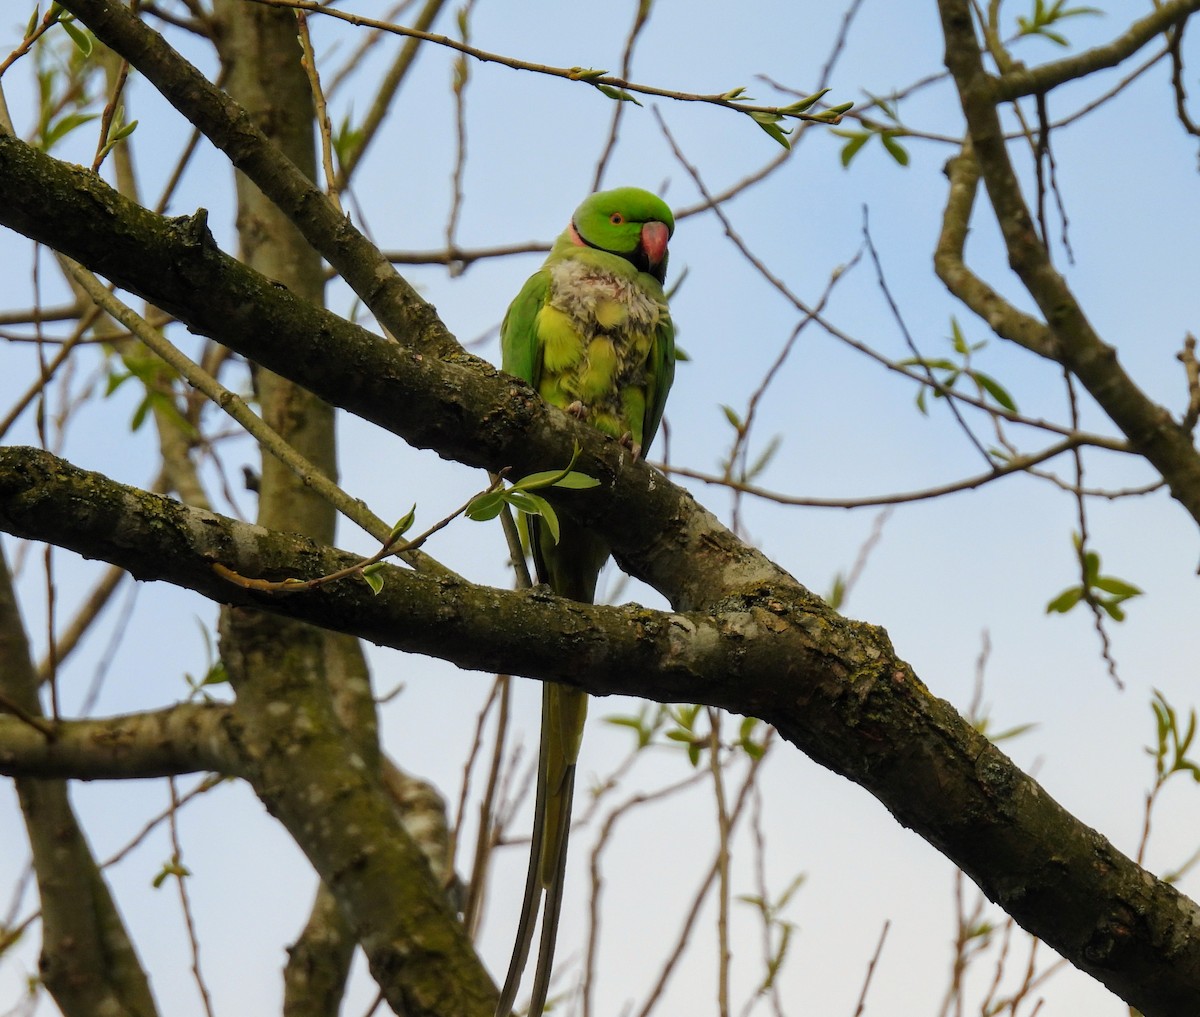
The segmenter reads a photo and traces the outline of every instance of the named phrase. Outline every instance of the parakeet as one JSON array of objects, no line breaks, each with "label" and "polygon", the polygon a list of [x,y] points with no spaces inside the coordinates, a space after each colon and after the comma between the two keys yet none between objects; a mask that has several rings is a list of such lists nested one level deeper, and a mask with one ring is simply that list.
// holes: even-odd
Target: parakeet
[{"label": "parakeet", "polygon": [[[644,190],[627,187],[593,194],[580,205],[540,270],[531,277],[510,306],[501,326],[502,369],[532,384],[544,399],[628,445],[636,459],[649,447],[660,424],[675,365],[674,332],[663,289],[674,216],[662,199]],[[549,982],[561,902],[575,769],[587,707],[585,692],[548,682],[543,684],[543,711],[534,827],[524,904],[511,964],[497,1011],[498,1017],[509,1017],[528,954],[543,889],[546,901],[529,1017],[541,1016]],[[549,585],[557,595],[593,603],[598,575],[610,553],[602,538],[562,515],[558,543],[538,517],[529,517],[530,543],[539,581]]]}]

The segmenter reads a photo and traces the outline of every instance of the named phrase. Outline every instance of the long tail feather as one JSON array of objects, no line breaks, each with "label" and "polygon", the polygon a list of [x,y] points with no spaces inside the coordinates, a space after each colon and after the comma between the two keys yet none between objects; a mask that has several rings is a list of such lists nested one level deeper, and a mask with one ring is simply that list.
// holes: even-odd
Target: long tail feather
[{"label": "long tail feather", "polygon": [[[535,822],[533,826],[525,888],[520,917],[512,954],[505,981],[496,1010],[496,1017],[510,1017],[528,957],[541,900],[543,886],[541,878],[543,846],[545,830],[544,824]],[[535,816],[544,816],[547,796],[546,778],[549,748],[549,739],[543,736],[540,740],[535,797]],[[543,712],[545,712],[545,692],[543,692]]]},{"label": "long tail feather", "polygon": [[[572,763],[565,773],[562,790],[565,801],[559,812],[556,839],[557,856],[554,862],[554,870],[546,884],[546,895],[539,949],[530,1006],[526,1017],[542,1017],[553,969],[553,963],[564,888],[568,841],[570,829],[571,809],[576,767]],[[543,868],[543,879],[547,876]]]},{"label": "long tail feather", "polygon": [[[531,949],[538,911],[542,909],[542,924],[531,1002],[527,1017],[541,1017],[548,991],[563,896],[565,867],[572,809],[575,772],[589,696],[579,690],[550,682],[543,682],[542,719],[533,832],[521,915],[509,967],[496,1011],[496,1017],[509,1017]],[[597,575],[608,552],[592,535],[563,519],[559,544],[549,541],[538,518],[528,519],[531,548],[539,581],[550,585],[558,595],[582,602],[593,602]]]}]

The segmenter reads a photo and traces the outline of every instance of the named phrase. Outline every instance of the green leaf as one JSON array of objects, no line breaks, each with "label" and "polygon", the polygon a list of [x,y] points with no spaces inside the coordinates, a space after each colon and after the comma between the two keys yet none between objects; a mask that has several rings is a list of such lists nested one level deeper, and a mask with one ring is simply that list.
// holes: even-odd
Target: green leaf
[{"label": "green leaf", "polygon": [[989,736],[990,740],[995,743],[1015,738],[1037,727],[1036,723],[1029,722],[1029,723],[1020,724],[1013,727]]},{"label": "green leaf", "polygon": [[514,488],[504,493],[504,500],[518,510],[531,515],[541,515],[542,507],[546,504],[545,500],[538,495],[528,492],[519,490]]},{"label": "green leaf", "polygon": [[378,595],[381,591],[384,584],[383,577],[373,570],[370,565],[362,570],[360,574],[372,591],[373,595]]},{"label": "green leaf", "polygon": [[839,610],[843,602],[845,594],[846,586],[845,577],[839,572],[834,577],[830,592],[826,597],[827,602],[835,610]]},{"label": "green leaf", "polygon": [[155,876],[152,881],[153,888],[158,889],[171,877],[185,878],[191,875],[191,872],[185,867],[176,861],[171,861],[163,864],[162,868]]},{"label": "green leaf", "polygon": [[43,132],[41,140],[42,151],[48,152],[57,143],[78,127],[98,118],[98,114],[90,113],[69,113],[50,124]]},{"label": "green leaf", "polygon": [[788,131],[779,127],[779,122],[783,119],[777,114],[760,111],[754,111],[749,114],[754,121],[770,136],[785,148],[790,150],[790,142],[787,137]]},{"label": "green leaf", "polygon": [[229,682],[229,676],[224,664],[222,661],[217,661],[210,668],[201,682],[201,686],[205,686],[225,684]]},{"label": "green leaf", "polygon": [[759,476],[774,457],[782,443],[782,435],[776,433],[768,442],[764,450],[753,462],[745,472],[743,479],[748,482]]},{"label": "green leaf", "polygon": [[109,147],[122,140],[130,136],[136,129],[139,123],[138,119],[121,126],[114,132],[110,135]]},{"label": "green leaf", "polygon": [[1083,587],[1075,587],[1064,591],[1048,603],[1046,607],[1046,613],[1067,613],[1077,605],[1083,598]]},{"label": "green leaf", "polygon": [[784,107],[780,107],[780,112],[784,114],[799,114],[807,111],[829,92],[831,88],[825,88],[817,92],[812,94]]},{"label": "green leaf", "polygon": [[556,513],[552,506],[543,499],[537,496],[530,496],[537,499],[540,504],[538,515],[542,518],[548,529],[555,543],[558,543],[560,536],[560,527],[558,518]]},{"label": "green leaf", "polygon": [[743,425],[740,417],[734,409],[727,405],[722,405],[721,408],[727,420],[735,430],[740,431]]},{"label": "green leaf", "polygon": [[552,486],[570,490],[586,490],[600,486],[600,480],[576,471],[572,471],[554,482]]},{"label": "green leaf", "polygon": [[909,358],[899,361],[899,366],[920,366],[933,370],[958,371],[958,365],[953,361],[943,358],[918,358]]},{"label": "green leaf", "polygon": [[415,512],[416,506],[414,502],[413,507],[394,525],[388,536],[387,543],[389,546],[398,542],[403,535],[411,528],[415,520]]},{"label": "green leaf", "polygon": [[854,132],[838,132],[837,133],[848,136],[850,140],[843,147],[840,154],[840,160],[843,168],[848,168],[851,162],[871,137],[871,133],[866,131]]},{"label": "green leaf", "polygon": [[89,57],[93,50],[93,42],[90,34],[82,30],[70,20],[60,19],[59,23],[64,30],[84,57]]},{"label": "green leaf", "polygon": [[486,521],[496,518],[500,513],[505,503],[505,492],[497,491],[492,491],[476,497],[467,507],[466,512],[467,517],[476,521]]},{"label": "green leaf", "polygon": [[836,123],[840,120],[841,116],[854,107],[854,102],[848,102],[830,108],[812,115],[812,120],[823,122]]},{"label": "green leaf", "polygon": [[969,351],[969,347],[964,334],[956,317],[951,316],[951,340],[954,351],[962,355],[966,355]]},{"label": "green leaf", "polygon": [[643,105],[636,97],[627,91],[604,84],[597,84],[596,87],[604,94],[611,99],[619,101],[631,102],[639,107]]},{"label": "green leaf", "polygon": [[152,403],[151,396],[148,394],[137,407],[131,420],[130,427],[130,432],[136,432],[140,429],[151,409]]},{"label": "green leaf", "polygon": [[571,79],[591,82],[608,74],[608,70],[589,68],[584,68],[576,66],[569,69],[568,74]]},{"label": "green leaf", "polygon": [[990,376],[982,373],[973,371],[972,376],[979,387],[990,396],[999,405],[1012,412],[1017,412],[1017,407],[1015,402],[1007,391],[994,379]]},{"label": "green leaf", "polygon": [[906,149],[896,141],[893,133],[889,132],[881,132],[880,139],[885,149],[900,166],[905,167],[909,165],[910,158]]},{"label": "green leaf", "polygon": [[531,490],[548,486],[552,486],[572,472],[573,467],[581,452],[580,446],[575,443],[571,459],[565,468],[560,470],[544,471],[528,475],[513,483],[513,489],[522,490]]},{"label": "green leaf", "polygon": [[1128,598],[1142,595],[1143,591],[1131,584],[1115,577],[1103,576],[1097,578],[1093,584],[1095,588],[1124,598]]}]

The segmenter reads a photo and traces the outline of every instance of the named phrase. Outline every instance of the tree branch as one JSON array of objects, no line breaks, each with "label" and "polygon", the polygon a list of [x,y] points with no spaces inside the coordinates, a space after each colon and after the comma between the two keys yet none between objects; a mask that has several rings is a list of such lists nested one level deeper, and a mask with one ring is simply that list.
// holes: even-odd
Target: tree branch
[{"label": "tree branch", "polygon": [[102,779],[140,779],[204,771],[234,776],[246,770],[237,746],[239,724],[232,707],[226,705],[182,704],[160,710],[98,719],[60,721],[49,726],[49,738],[0,709],[0,772],[7,776],[47,778]]},{"label": "tree branch", "polygon": [[[541,590],[514,592],[443,581],[389,567],[378,597],[362,583],[332,584],[308,594],[270,598],[217,580],[210,563],[220,559],[243,573],[276,576],[330,571],[354,557],[289,534],[276,534],[128,488],[33,449],[0,450],[0,527],[16,535],[48,540],[122,565],[143,578],[162,578],[227,603],[244,604],[359,635],[379,643],[450,659],[460,666],[525,674],[579,686],[595,694],[622,693],[717,706],[763,719],[813,759],[859,783],[960,867],[1022,925],[1150,1017],[1177,1017],[1200,992],[1200,909],[1171,886],[1156,879],[1067,812],[947,704],[933,696],[895,654],[883,630],[842,618],[780,571],[739,593],[726,586],[712,613],[670,614],[634,606],[602,607],[561,600]],[[331,863],[311,841],[318,817],[299,811],[287,822],[326,878]],[[259,791],[280,811],[283,785],[263,774]],[[713,540],[706,556],[737,560],[738,550]],[[256,765],[266,767],[273,756],[255,751]],[[269,711],[255,710],[259,724]]]},{"label": "tree branch", "polygon": [[[1132,444],[1162,474],[1176,500],[1200,523],[1200,458],[1188,433],[1160,406],[1147,397],[1118,363],[1116,351],[1097,335],[1064,279],[1054,268],[1033,223],[1008,152],[999,117],[993,81],[984,70],[969,0],[938,0],[946,43],[946,64],[956,82],[974,151],[1008,252],[1010,264],[1037,305],[1053,337],[1053,348],[1045,353],[1075,375]],[[1181,1],[1165,7],[1200,7],[1200,0]]]},{"label": "tree branch", "polygon": [[444,355],[459,348],[431,307],[401,278],[373,244],[341,214],[322,191],[256,127],[249,113],[225,92],[215,86],[126,7],[103,0],[69,0],[63,6],[83,22],[99,39],[128,60],[294,223],[307,242],[329,261],[384,325],[413,344]]},{"label": "tree branch", "polygon": [[993,79],[992,97],[995,102],[1009,101],[1023,96],[1044,93],[1061,84],[1116,65],[1132,55],[1158,35],[1183,22],[1200,8],[1200,0],[1169,0],[1156,6],[1154,10],[1143,18],[1132,23],[1125,32],[1105,45],[1092,48],[1062,59],[1031,68],[1020,67],[1006,72],[998,79]]}]

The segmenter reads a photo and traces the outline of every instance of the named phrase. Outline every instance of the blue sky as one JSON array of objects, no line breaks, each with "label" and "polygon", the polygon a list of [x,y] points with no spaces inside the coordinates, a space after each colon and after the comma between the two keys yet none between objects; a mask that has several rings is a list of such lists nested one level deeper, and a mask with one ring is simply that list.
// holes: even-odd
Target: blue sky
[{"label": "blue sky", "polygon": [[[1124,624],[1108,626],[1126,691],[1110,683],[1089,616],[1046,616],[1045,602],[1074,582],[1075,502],[1047,482],[1021,477],[893,513],[845,610],[881,626],[934,692],[966,710],[985,631],[991,643],[984,697],[995,729],[1038,725],[1004,747],[1071,811],[1131,853],[1140,837],[1155,687],[1184,712],[1195,702],[1196,525],[1163,493],[1089,504],[1089,529],[1108,571],[1144,588]],[[777,893],[800,871],[808,875],[786,916],[799,925],[780,985],[788,1012],[851,1013],[883,920],[893,922],[866,1012],[910,1017],[938,1012],[953,936],[953,867],[858,788],[780,745],[762,777],[768,884]],[[1161,65],[1112,104],[1053,136],[1075,262],[1054,255],[1093,323],[1148,393],[1178,413],[1187,397],[1176,353],[1196,321],[1194,280],[1200,276],[1195,144],[1176,125]],[[952,145],[912,138],[903,170],[873,142],[843,171],[839,137],[814,129],[780,170],[726,207],[748,247],[809,304],[862,247],[864,210],[891,290],[922,353],[946,356],[952,315],[973,343],[990,337],[932,276],[932,256]],[[764,400],[755,447],[783,438],[762,485],[787,494],[834,497],[905,491],[979,472],[983,463],[938,400],[921,416],[914,386],[810,326]],[[553,239],[590,185],[613,106],[590,88],[490,64],[472,66],[461,246]],[[304,860],[244,787],[222,786],[180,818],[216,1011],[227,1015],[277,1010],[282,949],[303,922],[314,882]],[[721,404],[743,409],[798,317],[736,252],[711,214],[681,219],[672,244],[672,276],[688,273],[671,306],[691,362],[680,367],[668,412],[673,462],[711,471],[732,437]],[[838,4],[759,5],[732,15],[727,5],[660,0],[635,54],[634,80],[695,92],[745,85],[763,102],[776,95],[757,75],[810,92],[838,27]],[[637,814],[604,860],[608,879],[597,1012],[614,1013],[643,996],[712,846],[712,795],[699,791]],[[356,217],[385,248],[429,249],[443,244],[453,162],[449,52],[426,50],[355,182]],[[456,799],[462,760],[490,679],[423,659],[372,651],[379,690],[405,689],[382,713],[388,751]],[[98,713],[152,708],[184,694],[183,672],[201,673],[213,606],[178,590],[138,588],[131,631],[108,662]],[[471,39],[482,48],[548,64],[616,68],[633,6],[479,3]],[[433,521],[484,484],[481,475],[403,447],[394,437],[343,418],[342,481],[383,516],[396,519],[417,501],[420,522]],[[860,101],[940,71],[940,35],[933,7],[866,2],[851,31],[830,99]],[[791,509],[751,500],[741,506],[745,536],[819,593],[851,566],[876,522],[876,510]],[[148,885],[169,851],[160,833],[111,873],[166,1012],[199,1014],[174,892]],[[777,145],[748,121],[712,107],[657,101],[659,113],[710,189],[723,188],[777,156]],[[407,273],[464,342],[491,332],[538,257],[479,263],[457,279],[435,267]],[[133,391],[83,406],[63,440],[67,459],[143,485],[153,473],[153,439],[128,430]],[[606,182],[660,189],[676,208],[694,204],[698,193],[647,109],[628,108]],[[168,798],[161,783],[77,787],[75,797],[100,857],[118,848]],[[826,312],[833,323],[893,359],[910,355],[865,259],[837,284]],[[1002,381],[1028,415],[1066,420],[1061,377],[1032,355],[991,337],[975,364]],[[135,82],[128,102],[142,124],[134,139],[145,194],[156,195],[185,129],[142,82]],[[1156,812],[1148,863],[1161,869],[1179,864],[1196,848],[1197,792],[1180,777]],[[428,549],[473,580],[506,584],[498,530],[462,522]],[[220,157],[204,149],[169,212],[208,207],[216,236],[233,251],[229,174]],[[480,944],[494,973],[505,965],[525,862],[516,848],[501,857]],[[665,1006],[708,1013],[713,996],[711,910]],[[1044,1013],[1123,1014],[1123,1004],[1081,974],[1064,970],[1046,986]],[[951,86],[942,80],[901,104],[903,122],[920,131],[954,135],[962,129]],[[967,254],[977,271],[1026,308],[984,206],[979,206]],[[588,836],[578,839],[560,957],[578,960],[587,881]],[[585,741],[581,783],[607,771],[627,748],[628,732],[594,722]],[[30,303],[29,241],[0,232],[0,259],[21,267],[0,279],[5,307]],[[1146,467],[1116,454],[1089,454],[1087,483],[1120,488],[1152,480]],[[98,631],[63,674],[65,702],[79,703],[109,639]],[[0,793],[0,867],[14,873],[27,852],[8,788]],[[658,749],[637,766],[629,789],[655,787],[687,773],[682,756]],[[63,619],[97,568],[61,552],[55,556]],[[45,629],[40,557],[27,555],[20,582],[33,638]],[[739,914],[734,967],[739,1001],[756,979],[754,924]],[[334,116],[364,111],[381,58],[372,56],[335,102]],[[1073,41],[1095,44],[1119,31],[1123,4],[1068,26]],[[1125,67],[1051,97],[1051,115],[1060,116],[1114,85]],[[0,1005],[14,998],[36,958],[33,942],[0,966]],[[8,344],[0,390],[8,404],[30,376],[31,350]],[[19,130],[30,125],[29,82],[18,65],[3,82]],[[314,22],[319,47],[352,45],[345,26]],[[516,703],[532,739],[539,691],[527,682]],[[1017,52],[1029,64],[1061,56],[1057,46],[1030,39]],[[729,494],[694,483],[699,499],[728,518]],[[360,969],[348,1013],[364,1010],[374,993]],[[57,155],[87,161],[92,140],[81,133]],[[629,585],[620,598],[662,605],[654,591]],[[1084,426],[1112,433],[1085,395]],[[632,711],[633,703],[597,702],[592,717]],[[25,14],[4,24],[0,50],[17,39]],[[747,851],[734,892],[754,892]],[[367,551],[370,542],[347,526],[339,543]],[[352,298],[334,284],[329,306],[347,313]],[[58,287],[50,261],[42,260],[47,300]],[[1038,436],[1012,430],[1024,449],[1038,448]],[[14,438],[37,440],[27,415]],[[1017,165],[1030,176],[1029,151],[1017,148]],[[384,5],[363,2],[352,9],[378,16]],[[498,361],[494,337],[476,351]],[[967,414],[986,443],[989,426]],[[80,357],[79,379],[98,366]]]}]

